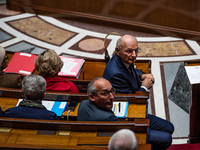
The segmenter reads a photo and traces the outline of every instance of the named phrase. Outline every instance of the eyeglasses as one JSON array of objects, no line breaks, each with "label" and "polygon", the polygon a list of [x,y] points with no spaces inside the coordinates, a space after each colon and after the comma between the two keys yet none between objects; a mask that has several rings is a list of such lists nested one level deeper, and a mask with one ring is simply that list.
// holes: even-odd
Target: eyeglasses
[{"label": "eyeglasses", "polygon": [[132,54],[134,51],[137,55],[141,50],[141,48],[137,47],[139,48],[134,49],[122,50],[122,48],[118,47],[118,49],[123,51],[127,53],[128,54]]},{"label": "eyeglasses", "polygon": [[[113,88],[109,91],[110,90],[104,90],[99,92],[99,94],[105,96],[106,97],[110,95],[111,92],[113,96],[116,92],[116,90],[117,89]],[[94,93],[97,94],[97,92]]]}]

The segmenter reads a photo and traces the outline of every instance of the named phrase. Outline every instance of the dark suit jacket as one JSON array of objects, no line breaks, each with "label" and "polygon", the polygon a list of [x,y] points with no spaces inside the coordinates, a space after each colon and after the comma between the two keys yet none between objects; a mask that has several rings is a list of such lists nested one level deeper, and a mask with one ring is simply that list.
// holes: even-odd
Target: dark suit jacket
[{"label": "dark suit jacket", "polygon": [[93,103],[89,100],[85,100],[81,102],[78,110],[77,121],[119,121],[119,120],[114,114],[111,110],[109,111],[105,109],[102,109],[98,107]]},{"label": "dark suit jacket", "polygon": [[104,71],[103,77],[111,82],[112,86],[115,88],[117,93],[134,93],[137,91],[145,91],[145,89],[139,87],[141,87],[141,85],[140,76],[142,72],[141,70],[135,69],[132,63],[132,68],[135,72],[136,76],[135,78],[134,75],[130,73],[118,56],[116,53],[110,60],[107,65]]},{"label": "dark suit jacket", "polygon": [[45,109],[38,108],[26,107],[22,106],[18,106],[16,107],[10,108],[5,111],[4,116],[5,117],[14,118],[18,118],[33,119],[37,119],[52,120],[56,120],[58,119],[56,114],[55,113]]}]

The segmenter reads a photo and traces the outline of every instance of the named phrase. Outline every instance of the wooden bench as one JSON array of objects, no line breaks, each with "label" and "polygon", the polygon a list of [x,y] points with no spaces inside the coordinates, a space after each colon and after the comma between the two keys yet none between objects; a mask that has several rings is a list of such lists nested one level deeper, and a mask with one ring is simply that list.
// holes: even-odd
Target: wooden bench
[{"label": "wooden bench", "polygon": [[[103,75],[104,70],[106,66],[106,64],[105,60],[101,59],[94,59],[82,58],[85,59],[85,62],[83,66],[78,80],[70,80],[74,83],[78,89],[80,93],[87,93],[87,86],[90,81],[96,77],[102,77]],[[137,60],[135,64],[135,65],[137,69],[142,69],[143,72],[147,73],[151,73],[151,60]],[[12,52],[7,51],[7,54],[9,58],[8,62],[8,64],[11,59],[14,53]],[[33,74],[38,74],[38,71],[36,70],[34,70]]]},{"label": "wooden bench", "polygon": [[[128,101],[129,103],[128,111],[126,120],[131,120],[135,118],[146,118],[147,112],[147,106],[148,108],[147,101],[149,97],[149,96],[148,92],[143,92],[139,91],[135,94],[115,94],[114,102],[115,101]],[[60,92],[46,91],[45,94],[44,100],[57,101],[65,101],[69,102],[74,101],[78,102],[77,106],[75,107],[74,111],[70,111],[68,115],[68,111],[64,111],[62,117],[65,120],[67,116],[71,120],[76,120],[79,105],[82,100],[88,99],[88,97],[86,93],[77,93],[79,94],[64,92]],[[0,105],[3,111],[7,110],[8,108],[15,107],[17,103],[20,98],[23,98],[22,91],[21,89],[5,88],[0,88]]]},{"label": "wooden bench", "polygon": [[80,121],[74,121],[52,120],[23,119],[8,118],[0,117],[0,148],[29,148],[42,149],[46,148],[53,149],[93,149],[91,148],[98,149],[107,149],[107,145],[109,140],[113,133],[121,129],[125,128],[134,131],[139,143],[139,150],[146,147],[146,149],[151,149],[150,144],[146,144],[146,136],[147,128],[149,125],[149,119],[135,119],[134,121],[112,122],[102,122]]},{"label": "wooden bench", "polygon": [[[0,134],[1,140],[4,136],[9,142],[9,148],[8,143],[0,143],[0,147],[13,149],[18,148],[27,148],[27,143],[32,144],[29,148],[36,149],[47,148],[54,149],[56,148],[59,149],[107,149],[107,144],[110,137],[108,136],[99,136],[103,134],[99,132],[98,133],[98,137],[95,137],[97,133],[85,132],[81,132],[70,131],[71,135],[76,135],[76,137],[70,137],[68,136],[63,138],[60,134],[59,136],[60,130],[56,132],[56,135],[38,135],[35,133],[41,133],[41,129],[40,131],[28,129],[17,129],[12,127],[11,132],[7,133]],[[76,120],[78,107],[81,101],[88,98],[87,94],[85,93],[87,89],[87,85],[94,77],[98,76],[102,76],[105,66],[106,65],[104,61],[94,60],[89,61],[86,60],[81,73],[79,80],[75,80],[73,81],[82,93],[74,94],[75,93],[46,91],[44,99],[46,100],[61,101],[67,101],[69,102],[74,101],[78,101],[78,104],[74,111],[70,111],[69,116],[70,120]],[[138,120],[146,119],[147,107],[147,100],[149,97],[149,93],[145,92],[139,92],[135,94],[116,94],[114,101],[129,101],[129,106],[127,115],[127,119],[121,119],[121,121],[135,121],[136,118],[140,118]],[[11,107],[15,107],[17,103],[19,98],[23,98],[21,89],[4,88],[0,88],[0,104],[3,111]],[[145,140],[140,140],[139,149],[151,149],[149,144],[145,144],[146,140],[143,142]],[[146,139],[146,130],[145,133],[137,132],[135,131],[138,139]],[[13,123],[8,122],[4,122],[4,127],[10,127]],[[68,112],[65,110],[61,119],[66,119]],[[143,62],[145,63],[141,62],[141,66],[145,64],[148,71],[149,69],[149,63]],[[101,69],[97,68],[98,71],[94,71],[94,66],[98,66],[99,64]],[[47,141],[39,142],[45,139],[51,138],[50,142]],[[34,145],[31,143],[32,139],[38,139],[34,142]],[[38,127],[32,122],[30,126]],[[25,127],[27,125],[22,122],[21,126]],[[67,147],[62,143],[68,143]],[[42,142],[48,145],[41,145]],[[33,74],[37,74],[36,69]],[[93,72],[100,73],[94,75]],[[50,126],[46,124],[42,127]],[[17,146],[14,142],[13,141],[17,142]],[[15,122],[15,125],[19,124]],[[87,76],[91,74],[92,76]],[[112,126],[108,128],[113,128]]]}]

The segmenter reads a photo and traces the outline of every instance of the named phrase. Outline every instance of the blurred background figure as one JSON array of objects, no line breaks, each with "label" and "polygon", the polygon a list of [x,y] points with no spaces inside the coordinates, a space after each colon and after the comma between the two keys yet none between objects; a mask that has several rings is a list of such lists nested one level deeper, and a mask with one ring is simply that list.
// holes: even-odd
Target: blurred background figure
[{"label": "blurred background figure", "polygon": [[6,52],[4,48],[0,46],[0,87],[16,88],[21,88],[22,77],[20,75],[14,74],[9,74],[11,73],[7,74],[2,71],[7,67],[8,63],[7,62],[9,58],[8,57],[6,54]]}]

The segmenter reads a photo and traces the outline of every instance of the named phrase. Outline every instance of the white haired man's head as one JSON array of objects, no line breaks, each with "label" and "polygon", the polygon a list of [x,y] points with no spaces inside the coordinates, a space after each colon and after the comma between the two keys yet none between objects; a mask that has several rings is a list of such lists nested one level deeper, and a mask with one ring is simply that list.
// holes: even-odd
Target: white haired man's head
[{"label": "white haired man's head", "polygon": [[136,138],[134,132],[128,129],[122,129],[118,131],[114,134],[112,136],[109,142],[108,146],[108,150],[137,150],[138,146],[138,143]]}]

